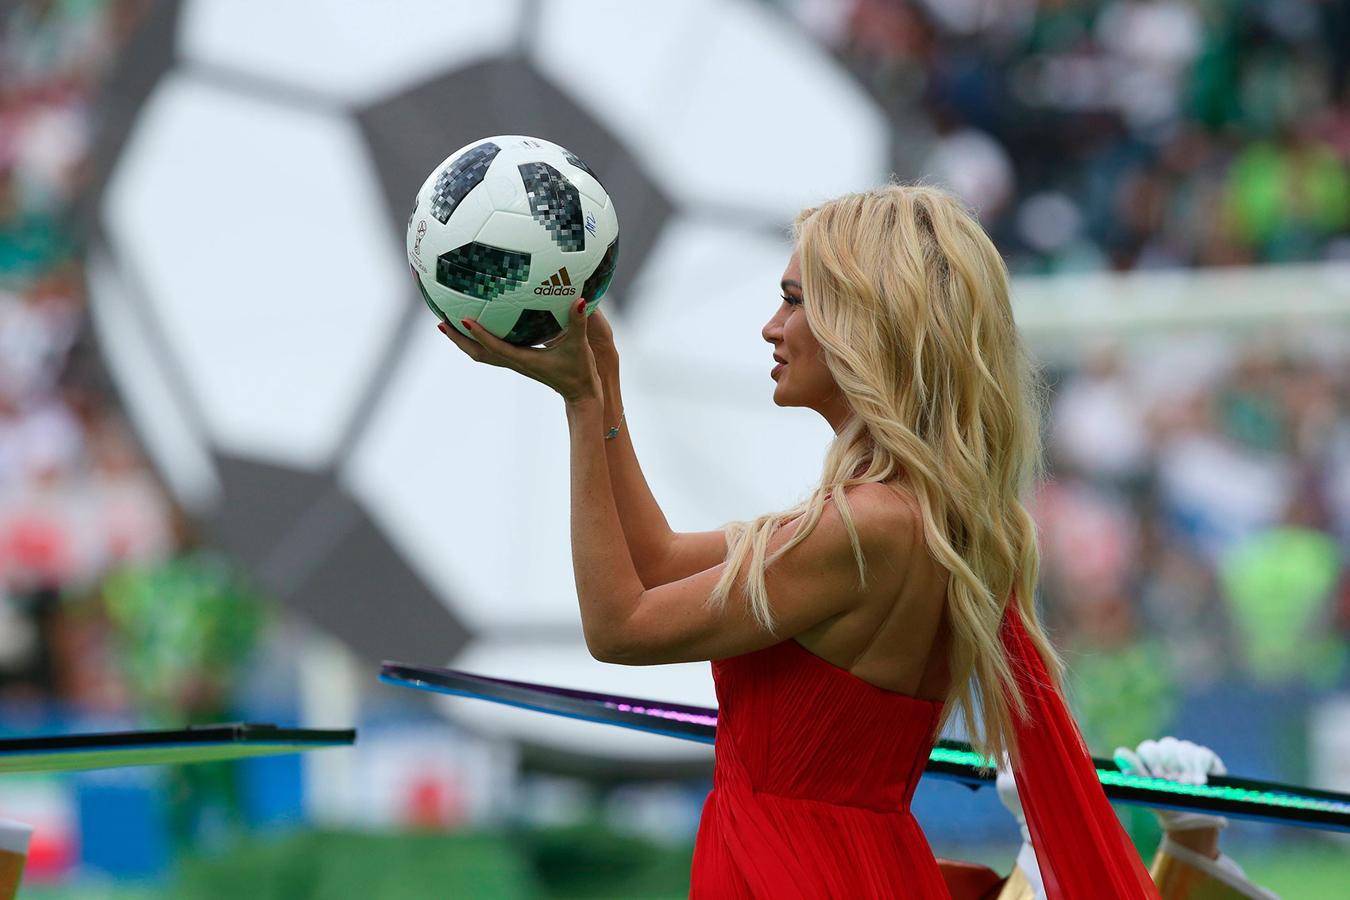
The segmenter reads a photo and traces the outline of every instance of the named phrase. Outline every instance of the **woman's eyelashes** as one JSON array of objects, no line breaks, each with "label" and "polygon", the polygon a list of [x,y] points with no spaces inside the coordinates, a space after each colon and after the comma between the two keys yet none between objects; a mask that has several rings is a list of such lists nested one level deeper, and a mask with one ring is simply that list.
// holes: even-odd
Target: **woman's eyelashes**
[{"label": "woman's eyelashes", "polygon": [[794,297],[784,294],[781,298],[783,302],[793,306],[801,304],[801,298]]}]

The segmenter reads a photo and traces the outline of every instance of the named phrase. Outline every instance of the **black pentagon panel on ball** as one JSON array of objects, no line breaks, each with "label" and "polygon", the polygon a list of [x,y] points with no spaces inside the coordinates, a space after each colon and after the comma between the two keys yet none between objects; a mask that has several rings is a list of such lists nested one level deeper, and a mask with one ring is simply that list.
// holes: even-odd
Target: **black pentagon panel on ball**
[{"label": "black pentagon panel on ball", "polygon": [[585,233],[579,192],[573,184],[555,168],[543,162],[521,163],[518,168],[524,184],[532,217],[547,229],[550,235],[564,252],[578,252],[585,249]]},{"label": "black pentagon panel on ball", "polygon": [[527,309],[522,311],[514,326],[503,339],[509,343],[521,346],[530,346],[542,343],[560,334],[563,329],[558,323],[552,312],[538,309]]},{"label": "black pentagon panel on ball", "polygon": [[437,259],[436,281],[444,287],[481,300],[489,301],[524,284],[528,277],[531,257],[529,253],[507,250],[476,242],[472,242],[440,255]]},{"label": "black pentagon panel on ball", "polygon": [[564,156],[568,163],[585,172],[598,182],[599,180],[595,173],[584,161],[569,150],[563,149]]},{"label": "black pentagon panel on ball", "polygon": [[594,270],[586,280],[582,288],[581,295],[587,302],[593,302],[603,296],[609,285],[616,269],[619,239],[616,235]]},{"label": "black pentagon panel on ball", "polygon": [[456,207],[472,189],[482,182],[492,162],[500,152],[500,148],[492,142],[486,142],[467,151],[443,171],[434,184],[430,202],[431,214],[444,225]]}]

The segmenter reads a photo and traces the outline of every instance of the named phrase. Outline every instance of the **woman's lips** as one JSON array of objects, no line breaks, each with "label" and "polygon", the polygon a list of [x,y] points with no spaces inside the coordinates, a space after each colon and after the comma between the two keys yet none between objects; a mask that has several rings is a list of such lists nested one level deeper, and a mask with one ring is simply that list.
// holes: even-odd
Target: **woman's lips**
[{"label": "woman's lips", "polygon": [[784,363],[778,363],[771,371],[771,377],[775,377],[787,365]]}]

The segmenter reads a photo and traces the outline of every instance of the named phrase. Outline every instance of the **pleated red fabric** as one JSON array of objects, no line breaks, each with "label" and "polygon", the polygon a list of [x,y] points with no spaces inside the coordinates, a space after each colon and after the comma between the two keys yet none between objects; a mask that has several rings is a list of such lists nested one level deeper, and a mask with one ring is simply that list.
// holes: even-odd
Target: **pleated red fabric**
[{"label": "pleated red fabric", "polygon": [[1001,628],[1001,639],[1027,707],[1026,718],[1014,717],[1018,757],[1014,762],[1013,771],[1048,900],[1084,900],[1107,897],[1122,900],[1160,897],[1157,889],[1106,798],[1082,736],[1027,632],[1015,602],[1009,602]]},{"label": "pleated red fabric", "polygon": [[752,653],[711,662],[719,705],[713,788],[702,810],[691,870],[690,898],[801,898],[950,898],[927,841],[908,806],[933,744],[941,704],[877,688],[790,639]]}]

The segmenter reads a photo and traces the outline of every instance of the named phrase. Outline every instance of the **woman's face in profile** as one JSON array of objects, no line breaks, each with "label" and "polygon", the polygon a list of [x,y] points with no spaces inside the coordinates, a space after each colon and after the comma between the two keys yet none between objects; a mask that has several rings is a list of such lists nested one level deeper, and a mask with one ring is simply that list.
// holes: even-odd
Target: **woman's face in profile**
[{"label": "woman's face in profile", "polygon": [[836,385],[823,359],[821,348],[810,329],[802,305],[803,300],[799,254],[795,249],[782,276],[782,297],[778,309],[762,330],[762,337],[774,346],[771,375],[775,382],[773,400],[776,405],[809,407],[821,413],[838,433],[849,413],[846,401]]}]

